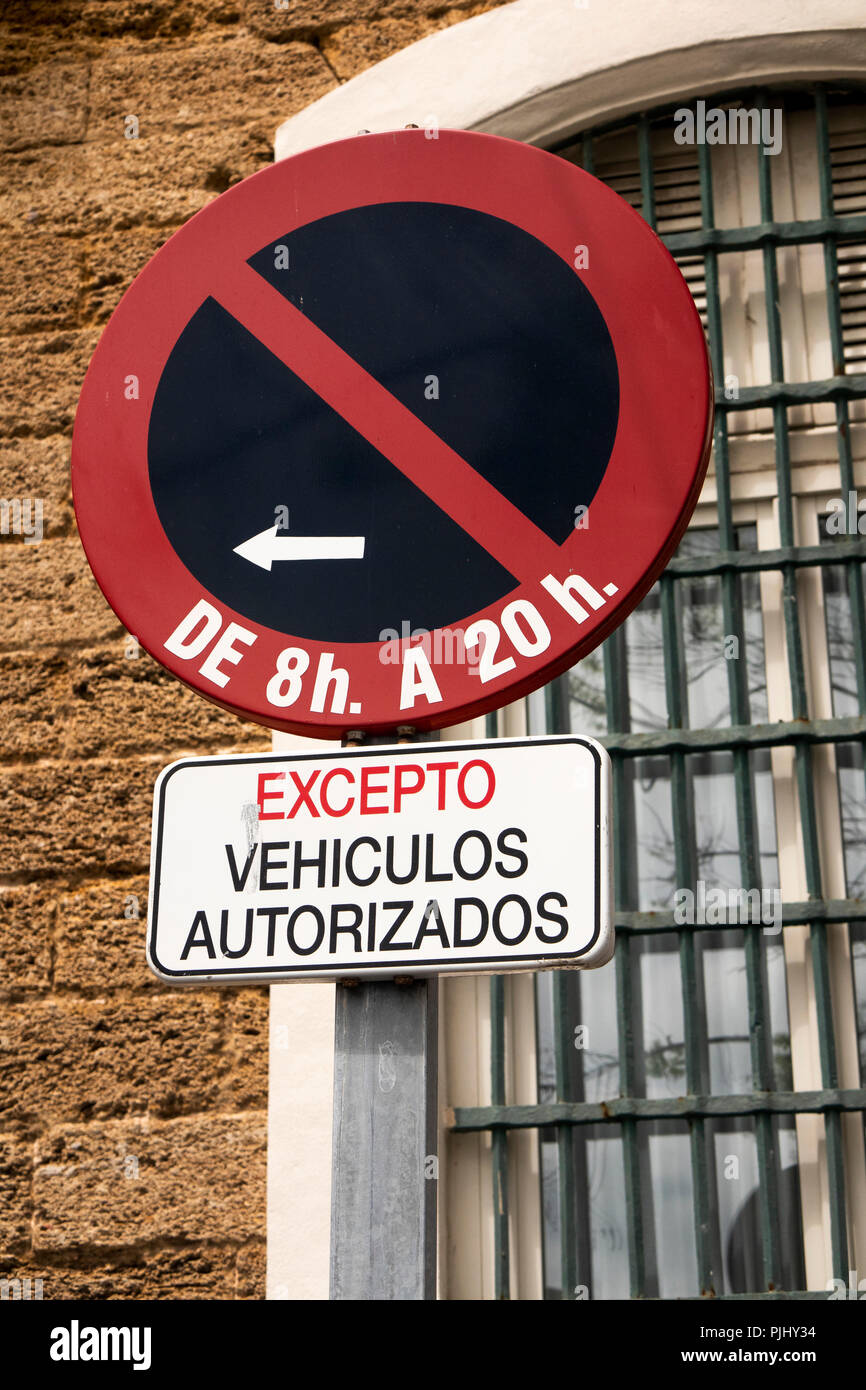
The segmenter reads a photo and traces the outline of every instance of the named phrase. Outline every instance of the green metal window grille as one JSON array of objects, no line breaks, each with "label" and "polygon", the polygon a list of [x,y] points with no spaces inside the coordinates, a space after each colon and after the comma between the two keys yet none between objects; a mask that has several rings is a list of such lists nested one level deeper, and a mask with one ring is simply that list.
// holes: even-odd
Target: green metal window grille
[{"label": "green metal window grille", "polygon": [[[771,155],[755,146],[760,217],[755,225],[717,226],[712,165],[718,146],[681,146],[679,162],[658,159],[659,137],[670,137],[674,107],[573,137],[554,150],[608,181],[657,229],[688,279],[705,325],[715,379],[714,465],[718,496],[716,526],[690,531],[651,595],[601,649],[545,689],[542,731],[597,733],[613,761],[617,952],[604,972],[539,974],[535,979],[540,1102],[506,1104],[506,980],[491,979],[491,1105],[456,1109],[453,1132],[491,1134],[496,1298],[510,1297],[508,1133],[535,1129],[541,1150],[545,1297],[828,1297],[828,1291],[806,1292],[795,1127],[796,1116],[822,1116],[832,1276],[848,1283],[850,1263],[843,1116],[866,1109],[866,815],[863,744],[866,733],[866,538],[837,535],[824,518],[820,545],[796,543],[791,444],[797,408],[831,404],[840,497],[856,491],[851,425],[866,394],[866,118],[862,90],[821,85],[707,100],[707,105],[808,114],[817,156],[821,216],[784,222],[775,215]],[[779,883],[770,758],[778,747],[792,750],[807,899],[782,903],[780,924],[808,932],[822,1086],[810,1091],[793,1089],[782,936],[766,936],[762,923],[677,925],[670,903],[671,888],[714,880],[769,891]],[[777,256],[781,247],[821,247],[833,374],[819,381],[787,378]],[[727,389],[720,266],[730,252],[760,257],[770,380],[767,384]],[[735,522],[730,449],[740,412],[748,412],[773,442],[780,546],[758,550],[755,526]],[[848,923],[858,1020],[861,1087],[841,1089],[827,927]],[[824,891],[813,752],[824,744],[835,748],[848,896],[832,898]],[[809,569],[821,574],[834,717],[811,717],[798,577]],[[768,722],[759,581],[770,571],[780,575],[791,720]],[[654,970],[677,966],[679,1034],[647,1041],[642,1025],[642,999]],[[755,1176],[747,1208],[732,1216],[721,1167],[738,1143]],[[642,692],[630,678],[642,650],[663,687],[663,720],[641,708]],[[746,659],[725,660],[726,680],[699,672],[702,644],[733,636]],[[605,1007],[610,1047],[581,1050],[574,1039],[588,1013],[604,1025]],[[606,169],[597,158],[607,136],[625,133],[637,157]],[[713,836],[713,808],[727,800],[731,833]],[[859,107],[860,125],[834,134],[833,115]],[[713,1036],[713,1009],[723,1022],[742,1010],[734,1033]],[[666,1171],[679,1173],[679,1202],[665,1192]],[[723,983],[708,1002],[709,962]],[[710,611],[718,614],[718,632],[704,632]],[[610,1202],[618,1203],[622,1220],[605,1217]]]}]

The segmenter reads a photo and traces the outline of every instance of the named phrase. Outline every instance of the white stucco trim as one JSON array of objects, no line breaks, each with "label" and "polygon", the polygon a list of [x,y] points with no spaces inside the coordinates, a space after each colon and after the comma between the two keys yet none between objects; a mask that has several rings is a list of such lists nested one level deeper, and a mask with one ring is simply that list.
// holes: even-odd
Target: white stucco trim
[{"label": "white stucco trim", "polygon": [[767,80],[775,83],[828,77],[858,79],[866,77],[863,0],[760,0],[728,0],[724,6],[712,0],[585,0],[518,0],[426,37],[357,76],[285,122],[276,133],[275,156],[278,160],[318,144],[355,135],[361,129],[379,131],[435,121],[441,128],[478,129],[536,143],[549,143],[587,125],[615,119],[643,108]]},{"label": "white stucco trim", "polygon": [[[330,1233],[335,985],[320,981],[271,984],[269,992],[269,1078],[268,1101],[266,1297],[270,1300],[328,1300],[330,1277]],[[273,751],[335,750],[333,742],[300,737],[275,731],[272,740]]]},{"label": "white stucco trim", "polygon": [[291,982],[271,985],[269,993],[269,1077],[267,1179],[267,1259],[266,1298],[273,1300],[328,1300],[329,1294],[330,1222],[335,986],[324,982]]}]

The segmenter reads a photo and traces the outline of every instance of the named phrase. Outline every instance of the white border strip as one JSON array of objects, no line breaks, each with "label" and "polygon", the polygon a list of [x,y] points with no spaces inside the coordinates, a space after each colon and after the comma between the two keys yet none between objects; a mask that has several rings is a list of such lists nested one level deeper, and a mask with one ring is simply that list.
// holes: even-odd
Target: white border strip
[{"label": "white border strip", "polygon": [[464,21],[422,39],[357,76],[285,122],[276,133],[275,156],[278,160],[322,143],[355,135],[361,130],[379,131],[435,122],[442,128],[480,129],[536,143],[555,140],[583,126],[673,100],[758,82],[828,77],[857,79],[866,76],[863,0],[761,0],[731,0],[722,6],[711,0],[674,0],[648,6],[645,0],[619,0],[614,8],[598,0],[518,0],[511,4]]}]

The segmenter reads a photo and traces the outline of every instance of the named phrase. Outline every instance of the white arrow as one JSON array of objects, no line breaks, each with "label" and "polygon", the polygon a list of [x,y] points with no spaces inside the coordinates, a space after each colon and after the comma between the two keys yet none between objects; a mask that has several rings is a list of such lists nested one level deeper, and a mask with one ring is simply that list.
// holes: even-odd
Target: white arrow
[{"label": "white arrow", "polygon": [[276,525],[261,532],[234,548],[234,553],[264,569],[270,571],[274,561],[330,560],[339,559],[360,559],[364,557],[365,536],[321,536],[301,537],[278,535],[278,529]]}]

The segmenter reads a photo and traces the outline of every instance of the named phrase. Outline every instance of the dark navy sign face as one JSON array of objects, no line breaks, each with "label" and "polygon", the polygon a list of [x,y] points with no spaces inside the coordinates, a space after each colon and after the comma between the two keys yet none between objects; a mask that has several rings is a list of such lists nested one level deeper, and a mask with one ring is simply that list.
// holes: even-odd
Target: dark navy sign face
[{"label": "dark navy sign face", "polygon": [[351,730],[433,729],[467,720],[536,689],[596,646],[640,600],[673,552],[699,494],[709,454],[713,390],[701,324],[688,288],[671,257],[641,217],[610,189],[561,158],[513,141],[463,132],[411,129],[335,142],[274,165],[222,194],[169,240],[129,289],[102,336],[83,387],[73,438],[72,479],[77,521],[94,574],[122,622],[148,652],[203,696],[272,728],[334,739]]},{"label": "dark navy sign face", "polygon": [[[258,623],[304,637],[340,642],[373,642],[384,629],[452,627],[519,587],[518,579],[211,298],[192,318],[168,360],[156,393],[148,437],[149,478],[159,518],[178,556],[209,592]],[[502,219],[463,207],[398,201],[355,208],[290,231],[249,259],[250,265],[559,545],[574,529],[576,505],[589,506],[604,475],[616,433],[620,395],[615,353],[602,315],[575,270],[534,237]],[[363,556],[273,562],[269,570],[237,553],[235,548],[274,525],[289,537],[364,537]]]}]

